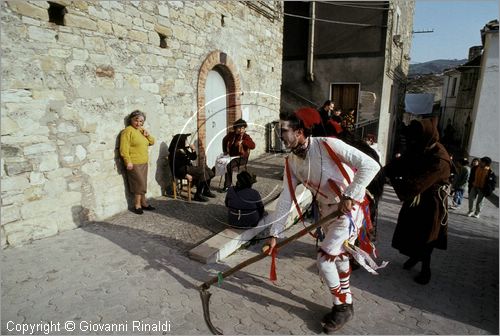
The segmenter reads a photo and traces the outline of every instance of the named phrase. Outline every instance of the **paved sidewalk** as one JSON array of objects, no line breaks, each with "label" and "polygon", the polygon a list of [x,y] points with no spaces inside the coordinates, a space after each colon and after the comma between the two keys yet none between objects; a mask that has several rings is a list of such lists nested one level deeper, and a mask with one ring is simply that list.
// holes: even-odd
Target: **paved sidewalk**
[{"label": "paved sidewalk", "polygon": [[[188,335],[211,334],[205,324],[197,286],[222,271],[258,253],[262,243],[253,245],[230,256],[223,264],[205,265],[189,259],[187,251],[223,228],[225,219],[224,194],[219,194],[218,198],[206,204],[185,202],[162,197],[153,201],[158,210],[139,216],[128,212],[53,237],[35,241],[28,245],[3,250],[1,258],[1,328],[2,334],[21,334],[21,327],[33,327],[36,334],[44,334],[44,327],[51,327],[50,334],[84,335],[89,334],[171,334]],[[378,252],[381,260],[390,261],[389,265],[376,277],[362,270],[355,271],[351,277],[355,316],[338,334],[498,334],[498,264],[498,208],[487,200],[480,219],[465,217],[465,210],[450,210],[449,246],[447,251],[436,250],[433,255],[431,283],[424,287],[411,281],[419,270],[406,271],[401,268],[406,258],[390,247],[400,203],[388,185],[379,210]],[[212,286],[211,315],[213,323],[227,334],[321,334],[319,320],[331,307],[330,294],[317,278],[314,241],[307,236],[281,249],[278,261],[278,280],[275,285],[268,280],[270,259],[265,259],[242,270],[224,281],[221,287]],[[276,193],[281,185],[282,155],[268,155],[251,162],[248,166],[257,173],[259,182],[256,186],[264,195]],[[297,224],[290,233],[301,228]],[[116,328],[114,333],[105,328]]]}]

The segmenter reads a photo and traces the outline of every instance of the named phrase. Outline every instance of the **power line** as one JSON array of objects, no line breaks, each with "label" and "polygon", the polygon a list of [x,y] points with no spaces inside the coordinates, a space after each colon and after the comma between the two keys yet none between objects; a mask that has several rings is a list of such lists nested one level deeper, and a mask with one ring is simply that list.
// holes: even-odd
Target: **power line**
[{"label": "power line", "polygon": [[[378,27],[387,28],[387,26],[383,25],[364,24],[358,23],[331,20],[315,18],[314,20],[323,22],[339,24],[350,25],[356,26],[371,27]],[[287,16],[305,19],[311,20],[311,17],[304,16],[286,13],[283,15]]]},{"label": "power line", "polygon": [[[385,10],[385,11],[389,10],[389,7],[380,7],[376,3],[375,6],[366,6],[354,5],[350,4],[340,3],[325,1],[316,1],[316,2],[324,4],[332,5],[337,6],[347,7],[356,8],[368,9],[381,10]],[[383,5],[382,2],[380,5]]]},{"label": "power line", "polygon": [[434,31],[434,29],[430,29],[432,30],[424,30],[412,31],[412,34],[425,33],[433,33]]}]

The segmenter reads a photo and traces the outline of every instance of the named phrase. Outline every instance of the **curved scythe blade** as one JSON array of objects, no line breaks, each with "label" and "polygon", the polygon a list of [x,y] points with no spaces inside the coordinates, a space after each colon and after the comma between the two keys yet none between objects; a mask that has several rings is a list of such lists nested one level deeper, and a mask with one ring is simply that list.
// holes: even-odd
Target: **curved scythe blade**
[{"label": "curved scythe blade", "polygon": [[[214,335],[223,335],[222,331],[214,326],[211,321],[209,313],[209,301],[211,294],[208,290],[212,284],[216,283],[221,275],[223,279],[224,279],[247,266],[256,262],[268,256],[269,256],[268,251],[261,253],[242,262],[234,267],[211,279],[202,284],[198,288],[202,302],[205,322],[210,330]],[[316,223],[309,225],[293,235],[276,244],[276,248],[280,248],[297,239],[327,222],[335,217],[339,217],[343,214],[338,210],[326,216]]]},{"label": "curved scythe blade", "polygon": [[223,335],[222,331],[213,325],[210,318],[209,307],[209,301],[212,294],[208,291],[209,285],[208,287],[204,286],[201,286],[197,289],[199,289],[203,309],[204,319],[208,327],[212,333],[212,334],[217,335]]}]

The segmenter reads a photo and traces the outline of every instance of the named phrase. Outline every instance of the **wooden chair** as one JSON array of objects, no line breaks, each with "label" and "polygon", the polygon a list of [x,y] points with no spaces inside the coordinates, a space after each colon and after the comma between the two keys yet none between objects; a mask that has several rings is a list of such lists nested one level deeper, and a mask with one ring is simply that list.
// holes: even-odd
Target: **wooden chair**
[{"label": "wooden chair", "polygon": [[[177,193],[179,193],[179,196],[182,191],[186,191],[187,192],[187,196],[188,202],[191,202],[191,190],[192,184],[191,186],[191,181],[186,178],[178,179],[180,178],[173,177],[172,184],[173,193],[174,199],[177,199]],[[186,189],[182,188],[186,185]],[[184,185],[184,181],[186,182]]]},{"label": "wooden chair", "polygon": [[166,159],[171,173],[172,181],[172,185],[173,195],[174,199],[177,199],[177,195],[181,195],[182,191],[186,191],[187,195],[188,202],[191,202],[191,193],[192,185],[191,181],[186,178],[187,177],[182,178],[178,178],[174,176],[171,166],[170,165],[169,158],[167,155]]},{"label": "wooden chair", "polygon": [[[249,154],[247,162],[243,165],[239,165],[235,167],[234,167],[232,172],[235,172],[240,173],[242,171],[247,171],[247,166],[249,159],[250,156]],[[224,176],[225,175],[221,175],[219,182],[219,188],[220,188],[222,180]],[[250,152],[248,153],[250,154]]]}]

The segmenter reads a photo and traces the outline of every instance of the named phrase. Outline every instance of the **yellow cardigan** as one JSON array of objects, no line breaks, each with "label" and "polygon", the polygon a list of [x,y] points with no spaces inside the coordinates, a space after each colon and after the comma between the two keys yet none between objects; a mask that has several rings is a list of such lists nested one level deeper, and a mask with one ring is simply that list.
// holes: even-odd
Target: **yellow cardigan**
[{"label": "yellow cardigan", "polygon": [[124,160],[126,166],[128,163],[137,164],[143,164],[148,163],[148,146],[155,144],[155,139],[150,135],[146,137],[137,129],[131,126],[127,126],[121,133],[120,138],[120,155]]}]

